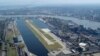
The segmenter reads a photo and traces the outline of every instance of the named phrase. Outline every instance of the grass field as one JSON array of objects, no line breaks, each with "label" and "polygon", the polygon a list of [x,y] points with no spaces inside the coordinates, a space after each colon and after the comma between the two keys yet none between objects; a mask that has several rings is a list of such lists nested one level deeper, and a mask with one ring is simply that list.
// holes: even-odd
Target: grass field
[{"label": "grass field", "polygon": [[52,38],[54,37],[52,37],[48,34],[46,34],[34,24],[29,20],[32,25],[42,33],[44,33],[42,34],[50,40],[50,41],[54,42],[54,44],[48,45],[46,41],[42,38],[40,34],[38,34],[38,32],[29,25],[30,24],[26,22],[27,27],[35,34],[40,41],[45,47],[48,51],[59,51],[61,47],[62,49],[62,46],[57,42]]}]

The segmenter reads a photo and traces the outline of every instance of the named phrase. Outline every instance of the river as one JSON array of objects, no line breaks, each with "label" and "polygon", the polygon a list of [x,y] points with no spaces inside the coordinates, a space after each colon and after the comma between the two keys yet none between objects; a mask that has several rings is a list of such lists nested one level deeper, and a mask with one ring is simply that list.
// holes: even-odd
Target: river
[{"label": "river", "polygon": [[82,25],[86,28],[96,29],[100,28],[100,22],[98,22],[87,20],[82,20],[78,18],[71,17],[63,16],[58,16],[46,15],[38,15],[40,16],[49,17],[53,17],[65,20],[70,20],[79,25]]},{"label": "river", "polygon": [[17,26],[24,40],[27,47],[30,52],[36,54],[38,56],[47,56],[48,52],[47,50],[38,39],[32,32],[25,24],[25,21],[21,19],[16,21],[17,22]]},{"label": "river", "polygon": [[48,25],[44,23],[44,22],[39,20],[39,19],[32,18],[33,23],[39,27],[40,28],[48,28]]}]

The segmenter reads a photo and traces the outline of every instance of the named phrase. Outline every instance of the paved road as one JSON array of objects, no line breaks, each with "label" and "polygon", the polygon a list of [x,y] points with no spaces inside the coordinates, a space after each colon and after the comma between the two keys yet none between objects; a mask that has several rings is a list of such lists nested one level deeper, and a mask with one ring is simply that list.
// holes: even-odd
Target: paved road
[{"label": "paved road", "polygon": [[2,44],[2,56],[6,56],[6,55],[5,46],[6,48],[4,41]]},{"label": "paved road", "polygon": [[6,56],[6,51],[5,47],[6,49],[5,40],[7,29],[7,23],[5,23],[5,25],[3,26],[5,26],[3,35],[2,38],[3,36],[2,45],[2,56]]}]

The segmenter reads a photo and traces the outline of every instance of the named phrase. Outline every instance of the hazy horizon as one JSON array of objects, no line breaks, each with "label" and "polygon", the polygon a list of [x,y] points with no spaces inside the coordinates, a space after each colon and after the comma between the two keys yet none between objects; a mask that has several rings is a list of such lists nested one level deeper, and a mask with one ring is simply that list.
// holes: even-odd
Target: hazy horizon
[{"label": "hazy horizon", "polygon": [[30,5],[34,6],[32,5],[37,6],[46,6],[44,5],[49,6],[51,5],[52,7],[53,5],[55,6],[58,5],[56,6],[65,5],[100,5],[100,0],[0,0],[0,6],[21,6],[26,5]]}]

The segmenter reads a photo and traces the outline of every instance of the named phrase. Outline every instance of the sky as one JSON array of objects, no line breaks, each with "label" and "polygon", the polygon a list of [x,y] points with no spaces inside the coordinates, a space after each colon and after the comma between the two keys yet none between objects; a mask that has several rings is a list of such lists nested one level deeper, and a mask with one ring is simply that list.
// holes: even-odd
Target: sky
[{"label": "sky", "polygon": [[8,6],[21,5],[32,5],[36,6],[43,5],[88,5],[86,4],[92,5],[90,4],[94,5],[98,4],[96,5],[100,4],[100,0],[0,0],[0,6]]}]

